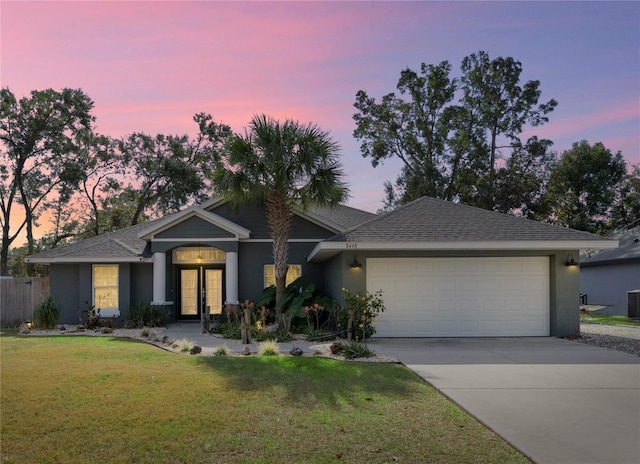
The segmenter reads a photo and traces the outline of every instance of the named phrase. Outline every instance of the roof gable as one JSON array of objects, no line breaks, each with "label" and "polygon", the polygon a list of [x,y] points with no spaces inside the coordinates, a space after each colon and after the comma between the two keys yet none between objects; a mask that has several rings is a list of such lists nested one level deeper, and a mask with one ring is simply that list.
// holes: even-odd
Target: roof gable
[{"label": "roof gable", "polygon": [[580,262],[580,266],[588,267],[592,265],[609,264],[625,262],[640,261],[640,225],[629,230],[618,232],[610,236],[610,238],[619,240],[619,247],[614,249],[596,250],[589,250],[581,255]]},{"label": "roof gable", "polygon": [[155,234],[154,238],[158,239],[169,238],[236,238],[233,233],[214,224],[196,215],[195,215],[179,222],[171,227]]},{"label": "roof gable", "polygon": [[[138,234],[138,238],[145,240],[152,240],[158,238],[172,238],[176,236],[184,237],[184,234],[188,234],[190,238],[201,238],[203,233],[212,233],[214,237],[235,238],[237,239],[250,237],[250,231],[227,219],[196,206],[192,206],[184,210],[160,220],[152,226],[142,231]],[[196,226],[194,230],[189,226]]]},{"label": "roof gable", "polygon": [[[295,207],[290,236],[291,239],[308,239],[321,240],[343,231],[375,216],[374,214],[341,205],[334,208],[322,208],[312,207],[305,211]],[[265,239],[270,238],[270,234],[264,208],[258,205],[250,205],[233,207],[228,201],[218,200],[205,203],[207,210],[226,218],[251,230],[253,239]]]}]

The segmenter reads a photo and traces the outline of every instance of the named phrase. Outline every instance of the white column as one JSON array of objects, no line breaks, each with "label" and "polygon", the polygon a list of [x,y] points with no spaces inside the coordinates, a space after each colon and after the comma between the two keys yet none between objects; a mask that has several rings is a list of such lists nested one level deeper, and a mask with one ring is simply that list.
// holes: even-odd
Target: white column
[{"label": "white column", "polygon": [[226,277],[226,303],[231,304],[239,304],[238,295],[238,257],[237,252],[226,252],[225,270]]},{"label": "white column", "polygon": [[166,300],[166,254],[157,252],[153,254],[153,299],[152,303],[160,304]]}]

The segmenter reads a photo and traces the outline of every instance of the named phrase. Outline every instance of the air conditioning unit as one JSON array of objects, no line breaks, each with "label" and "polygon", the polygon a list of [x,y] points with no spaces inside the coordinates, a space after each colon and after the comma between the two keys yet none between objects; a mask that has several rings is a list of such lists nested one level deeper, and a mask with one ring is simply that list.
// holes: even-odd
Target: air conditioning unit
[{"label": "air conditioning unit", "polygon": [[627,292],[628,300],[628,317],[635,319],[640,319],[640,288],[632,291]]}]

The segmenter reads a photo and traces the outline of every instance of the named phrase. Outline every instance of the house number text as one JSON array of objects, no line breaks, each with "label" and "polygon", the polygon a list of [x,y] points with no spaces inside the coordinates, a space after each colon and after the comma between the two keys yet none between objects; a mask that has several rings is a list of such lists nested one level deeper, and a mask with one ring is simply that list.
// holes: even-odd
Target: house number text
[{"label": "house number text", "polygon": [[346,243],[346,248],[349,249],[357,249],[357,243]]}]

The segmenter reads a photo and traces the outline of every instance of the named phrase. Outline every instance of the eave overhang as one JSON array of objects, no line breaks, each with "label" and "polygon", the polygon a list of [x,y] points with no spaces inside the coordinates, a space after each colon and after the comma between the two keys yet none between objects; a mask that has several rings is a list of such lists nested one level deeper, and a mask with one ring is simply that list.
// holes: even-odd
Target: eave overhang
[{"label": "eave overhang", "polygon": [[498,251],[551,251],[597,249],[608,249],[618,247],[618,240],[537,240],[525,241],[515,240],[511,241],[477,241],[433,242],[402,242],[336,241],[326,241],[318,243],[307,259],[308,262],[323,262],[342,252],[373,251]]},{"label": "eave overhang", "polygon": [[626,258],[603,259],[595,261],[586,261],[580,260],[580,266],[585,268],[592,267],[602,266],[617,265],[623,265],[635,263],[640,263],[640,257],[630,257]]},{"label": "eave overhang", "polygon": [[67,264],[90,263],[96,264],[107,263],[151,263],[153,258],[148,258],[141,256],[113,257],[87,256],[83,257],[63,256],[62,257],[40,258],[31,258],[29,257],[25,258],[25,262],[36,264]]}]

